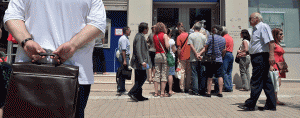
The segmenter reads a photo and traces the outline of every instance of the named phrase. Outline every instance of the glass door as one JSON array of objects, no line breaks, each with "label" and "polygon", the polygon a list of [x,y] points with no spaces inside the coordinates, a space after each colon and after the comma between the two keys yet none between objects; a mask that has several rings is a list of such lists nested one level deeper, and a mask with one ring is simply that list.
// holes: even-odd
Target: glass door
[{"label": "glass door", "polygon": [[166,26],[168,28],[176,26],[177,22],[179,22],[179,8],[158,8],[157,11],[157,22],[163,22]]},{"label": "glass door", "polygon": [[195,23],[199,21],[203,20],[207,21],[203,24],[207,27],[205,29],[209,31],[210,31],[211,27],[211,9],[203,8],[190,8],[189,11],[189,24],[191,29]]}]

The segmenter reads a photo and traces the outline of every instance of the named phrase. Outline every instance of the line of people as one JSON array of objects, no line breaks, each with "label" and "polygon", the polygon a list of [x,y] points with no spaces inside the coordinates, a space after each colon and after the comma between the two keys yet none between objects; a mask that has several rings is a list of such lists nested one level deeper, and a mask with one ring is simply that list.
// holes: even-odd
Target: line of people
[{"label": "line of people", "polygon": [[[202,95],[211,98],[213,77],[219,81],[215,81],[214,93],[217,93],[217,97],[223,97],[222,92],[233,92],[232,75],[232,69],[234,58],[233,53],[232,55],[234,45],[232,37],[228,33],[225,27],[217,25],[213,26],[211,30],[211,34],[207,34],[207,30],[203,28],[203,23],[199,22],[195,23],[189,34],[184,30],[183,24],[179,22],[176,28],[167,28],[164,23],[160,22],[150,28],[153,30],[146,41],[143,33],[143,43],[137,47],[139,48],[134,47],[131,63],[132,68],[147,67],[143,64],[149,65],[149,83],[154,82],[154,97],[170,97],[176,93],[172,90],[176,87],[174,75],[176,74],[177,67],[179,67],[182,73],[178,87],[181,91],[195,95]],[[253,91],[251,86],[255,86],[250,78],[249,70],[250,60],[255,61],[251,58],[251,54],[258,50],[268,50],[266,49],[258,49],[257,45],[254,40],[252,40],[249,32],[244,28],[241,33],[242,42],[236,56],[240,60],[238,63],[242,81],[242,87],[240,91]],[[130,34],[130,28],[126,26],[123,30],[124,34],[119,41],[119,48],[122,53],[120,61],[122,65],[127,65],[129,61],[130,49],[130,45],[128,37]],[[276,28],[272,31],[273,35],[269,35],[271,42],[275,39],[276,44],[269,49],[275,47],[276,63],[284,61],[283,56],[284,51],[279,43],[283,38],[283,34],[281,29]],[[206,65],[200,62],[205,54],[210,55],[214,54],[216,58],[214,63]],[[170,52],[176,61],[176,66],[168,66],[166,52]],[[125,84],[125,79],[121,79],[118,81],[124,84],[118,84],[118,91],[121,95],[125,93],[126,95]],[[139,91],[139,95],[130,98],[136,97],[138,101],[142,101],[146,98],[141,97],[142,85],[140,85]],[[254,66],[252,79],[256,77],[256,73],[259,73],[255,65],[252,64],[253,68]],[[272,63],[268,70],[272,71],[280,69]],[[143,84],[147,77],[146,70],[143,68],[144,72],[142,84]],[[285,73],[280,73],[279,84],[281,86],[281,78],[285,77]],[[253,23],[254,30],[261,27],[256,26],[261,20],[255,25]],[[285,104],[281,102],[276,98],[277,104],[283,105]],[[136,95],[130,91],[127,95]],[[140,75],[136,75],[136,79],[140,79]],[[266,52],[272,56],[273,56],[272,52]],[[142,40],[139,38],[135,38],[135,40]],[[140,50],[140,48],[145,48],[145,50]],[[158,90],[159,86],[160,82],[160,91]],[[258,18],[259,14],[254,18]],[[126,57],[126,61],[122,59]]]}]

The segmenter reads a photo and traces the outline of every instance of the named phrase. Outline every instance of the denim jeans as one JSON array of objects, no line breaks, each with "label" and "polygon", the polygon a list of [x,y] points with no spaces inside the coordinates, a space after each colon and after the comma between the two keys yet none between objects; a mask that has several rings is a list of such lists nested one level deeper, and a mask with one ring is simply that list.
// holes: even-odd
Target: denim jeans
[{"label": "denim jeans", "polygon": [[232,54],[232,52],[226,52],[226,53],[223,59],[223,74],[224,72],[223,76],[224,74],[223,80],[224,78],[224,84],[225,90],[231,90],[233,89],[232,78],[232,70],[234,58]]},{"label": "denim jeans", "polygon": [[251,57],[251,61],[253,69],[252,70],[252,75],[250,83],[251,87],[251,91],[250,98],[245,101],[245,106],[252,109],[255,108],[257,101],[262,91],[263,88],[267,99],[266,98],[265,108],[272,109],[276,109],[276,102],[275,93],[271,78],[269,77],[268,76],[270,64],[269,63],[269,53],[259,53],[257,54],[252,54]]},{"label": "denim jeans", "polygon": [[207,78],[206,79],[204,71],[204,67],[203,64],[202,66],[200,61],[196,61],[194,62],[190,62],[191,68],[192,88],[193,92],[197,94],[201,93],[199,92],[205,93],[206,88],[206,84]]},{"label": "denim jeans", "polygon": [[[123,78],[122,77],[121,75],[119,78],[118,84],[119,83],[117,87],[117,92],[125,92],[126,91],[125,86],[125,80],[127,79]],[[123,60],[124,62],[123,57],[120,53],[120,57],[118,59],[120,63],[121,66],[123,66]],[[126,55],[125,59],[126,57],[127,67],[129,64],[129,55]]]}]

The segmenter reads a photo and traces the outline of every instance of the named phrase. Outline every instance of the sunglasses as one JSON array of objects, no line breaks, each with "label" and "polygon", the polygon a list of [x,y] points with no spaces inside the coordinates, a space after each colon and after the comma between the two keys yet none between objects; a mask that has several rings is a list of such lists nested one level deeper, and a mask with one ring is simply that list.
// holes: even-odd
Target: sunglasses
[{"label": "sunglasses", "polygon": [[283,33],[278,34],[281,35],[283,35]]}]

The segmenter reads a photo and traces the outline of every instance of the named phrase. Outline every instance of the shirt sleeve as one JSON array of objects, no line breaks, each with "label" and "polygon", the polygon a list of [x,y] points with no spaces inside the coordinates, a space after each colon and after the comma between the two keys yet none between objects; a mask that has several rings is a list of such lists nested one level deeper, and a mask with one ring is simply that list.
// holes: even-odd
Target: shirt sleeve
[{"label": "shirt sleeve", "polygon": [[269,42],[274,40],[272,35],[270,27],[267,25],[263,25],[264,27],[263,26],[261,33],[262,31],[262,37],[264,41],[265,44],[269,43]]},{"label": "shirt sleeve", "polygon": [[9,2],[7,10],[6,9],[5,14],[3,20],[4,23],[9,20],[21,20],[25,21],[25,10],[26,6],[25,5],[24,0],[10,0],[10,2]]},{"label": "shirt sleeve", "polygon": [[120,43],[121,43],[121,50],[126,50],[127,46],[126,47],[127,43],[126,41],[122,39]]},{"label": "shirt sleeve", "polygon": [[101,33],[105,33],[106,23],[106,14],[103,2],[101,1],[103,0],[92,0],[92,4],[90,10],[90,11],[87,17],[87,24],[90,25],[94,26],[100,30],[103,32]]},{"label": "shirt sleeve", "polygon": [[212,36],[209,36],[208,39],[209,40],[207,40],[205,45],[209,45],[212,40]]}]

